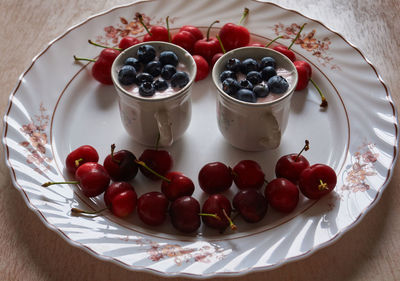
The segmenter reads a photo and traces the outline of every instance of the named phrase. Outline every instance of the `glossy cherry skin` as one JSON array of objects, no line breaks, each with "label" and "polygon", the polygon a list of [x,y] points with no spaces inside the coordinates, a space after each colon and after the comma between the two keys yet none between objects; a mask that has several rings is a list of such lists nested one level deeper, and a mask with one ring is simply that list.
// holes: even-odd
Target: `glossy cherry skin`
[{"label": "glossy cherry skin", "polygon": [[160,225],[165,221],[168,209],[169,202],[166,196],[162,193],[153,191],[153,192],[146,193],[140,196],[137,202],[137,212],[140,219],[146,224],[152,226],[156,226]]},{"label": "glossy cherry skin", "polygon": [[213,217],[207,216],[202,215],[202,219],[203,223],[210,227],[215,229],[222,230],[229,226],[229,222],[222,210],[225,210],[227,216],[230,216],[232,209],[230,201],[224,195],[220,194],[214,194],[209,196],[203,204],[202,209],[202,214],[213,214],[218,215],[219,219]]},{"label": "glossy cherry skin", "polygon": [[200,227],[201,223],[200,214],[199,216],[200,210],[200,205],[198,201],[194,198],[190,196],[183,196],[175,200],[171,205],[169,212],[171,220],[172,225],[177,229],[182,232],[186,233],[190,233],[196,231]]},{"label": "glossy cherry skin", "polygon": [[264,218],[268,208],[268,203],[264,196],[255,189],[247,189],[245,190],[241,190],[234,196],[233,201],[233,207],[238,211],[245,221],[253,223],[260,221]]},{"label": "glossy cherry skin", "polygon": [[292,212],[296,207],[298,203],[299,199],[299,191],[296,185],[290,181],[284,178],[276,178],[268,183],[264,192],[264,194],[270,206],[276,210],[281,212],[288,213]]},{"label": "glossy cherry skin", "polygon": [[307,87],[312,74],[312,69],[310,65],[305,61],[295,61],[294,64],[298,73],[298,82],[295,90],[298,91],[305,89]]},{"label": "glossy cherry skin", "polygon": [[219,36],[226,51],[227,51],[241,47],[247,46],[249,44],[250,40],[250,34],[247,28],[246,28],[242,26],[231,23],[226,23],[221,29],[219,33]]},{"label": "glossy cherry skin", "polygon": [[125,36],[120,40],[119,45],[118,47],[124,50],[141,42],[138,38],[131,36]]},{"label": "glossy cherry skin", "polygon": [[204,36],[200,29],[194,26],[190,25],[184,25],[179,29],[179,33],[181,31],[186,31],[190,33],[195,37],[196,41],[204,38]]},{"label": "glossy cherry skin", "polygon": [[105,168],[109,174],[112,180],[117,181],[128,181],[133,179],[137,175],[138,171],[138,166],[136,162],[136,158],[134,154],[127,150],[121,150],[119,151],[108,155],[105,159],[103,164]]},{"label": "glossy cherry skin", "polygon": [[202,56],[207,62],[211,62],[212,57],[217,53],[221,53],[222,51],[220,44],[217,38],[213,37],[209,37],[211,38],[205,38],[201,40],[196,41],[193,48],[193,54]]},{"label": "glossy cherry skin", "polygon": [[114,182],[107,188],[104,194],[104,200],[107,206],[111,211],[115,215],[122,218],[127,216],[134,212],[137,202],[137,195],[132,185],[127,182]]},{"label": "glossy cherry skin", "polygon": [[82,165],[76,170],[75,177],[78,182],[79,182],[79,186],[85,196],[90,197],[94,197],[99,195],[103,193],[108,187],[110,182],[110,178],[105,168],[101,165],[97,163],[91,162],[87,162]]},{"label": "glossy cherry skin", "polygon": [[108,48],[104,49],[103,49],[99,56],[99,57],[93,65],[92,70],[92,74],[94,78],[102,84],[111,85],[113,84],[111,76],[111,67],[115,59],[120,53],[120,51],[114,49]]},{"label": "glossy cherry skin", "polygon": [[296,61],[296,56],[294,52],[290,50],[285,46],[281,45],[277,45],[273,47],[274,50],[279,52],[283,54],[289,58],[292,62]]},{"label": "glossy cherry skin", "polygon": [[250,160],[242,160],[234,166],[232,170],[233,178],[236,185],[239,189],[258,189],[262,187],[264,183],[264,179],[265,175],[260,166],[256,161]]},{"label": "glossy cherry skin", "polygon": [[[172,157],[168,151],[164,150],[147,149],[143,151],[143,152],[139,158],[139,160],[144,162],[149,167],[153,170],[162,175],[164,175],[171,170],[173,163]],[[160,178],[141,166],[139,166],[141,173],[145,176],[153,180],[160,180]]]},{"label": "glossy cherry skin", "polygon": [[150,29],[151,36],[150,34],[146,34],[143,39],[143,42],[154,41],[160,41],[169,42],[169,40],[168,31],[166,27],[162,26],[152,26]]},{"label": "glossy cherry skin", "polygon": [[292,183],[297,184],[301,173],[303,170],[310,166],[309,162],[303,155],[299,155],[294,153],[295,154],[291,154],[285,155],[278,159],[278,160],[275,167],[275,171],[276,177],[281,178],[285,178],[291,181]]},{"label": "glossy cherry skin", "polygon": [[77,148],[70,153],[68,155],[65,162],[66,162],[66,168],[69,173],[75,174],[76,171],[78,167],[87,162],[98,162],[99,158],[98,152],[97,152],[95,148],[89,145],[84,145]]},{"label": "glossy cherry skin", "polygon": [[163,180],[161,187],[161,190],[170,201],[173,201],[180,197],[185,196],[190,196],[194,193],[195,187],[193,181],[189,178],[183,174],[179,172],[174,171],[166,174],[165,177],[171,181],[169,182]]},{"label": "glossy cherry skin", "polygon": [[209,194],[214,194],[223,192],[227,190],[231,187],[233,180],[231,169],[224,164],[220,162],[213,162],[207,164],[201,168],[198,177],[199,184],[203,191]]},{"label": "glossy cherry skin", "polygon": [[325,195],[329,193],[335,188],[337,181],[337,176],[334,170],[330,166],[323,164],[315,164],[303,170],[300,176],[299,183],[299,187],[304,196],[310,199],[318,199]]},{"label": "glossy cherry skin", "polygon": [[190,53],[192,53],[195,42],[197,41],[195,36],[191,35],[193,34],[187,31],[180,31],[172,37],[171,43],[172,43],[181,47],[188,51]]},{"label": "glossy cherry skin", "polygon": [[217,60],[225,54],[223,53],[217,53],[212,57],[211,62],[211,67],[213,67]]},{"label": "glossy cherry skin", "polygon": [[193,55],[193,58],[196,64],[197,68],[196,77],[195,76],[195,81],[199,81],[205,79],[208,75],[210,70],[208,62],[201,56],[199,55]]}]

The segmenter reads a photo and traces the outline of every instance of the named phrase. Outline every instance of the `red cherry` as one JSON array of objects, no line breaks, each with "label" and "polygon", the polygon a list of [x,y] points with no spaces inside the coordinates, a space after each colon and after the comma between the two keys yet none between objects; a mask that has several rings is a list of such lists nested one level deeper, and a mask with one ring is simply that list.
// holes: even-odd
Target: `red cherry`
[{"label": "red cherry", "polygon": [[298,73],[298,82],[295,90],[298,91],[305,89],[308,85],[308,83],[311,77],[312,71],[311,67],[307,62],[303,61],[295,61],[294,64]]},{"label": "red cherry", "polygon": [[274,50],[283,54],[286,56],[293,62],[296,60],[296,56],[294,52],[289,49],[288,48],[288,47],[281,45],[277,45],[273,47],[273,51]]},{"label": "red cherry", "polygon": [[126,36],[122,38],[119,43],[119,48],[120,48],[124,50],[130,47],[140,43],[141,41],[135,37],[131,36]]},{"label": "red cherry", "polygon": [[219,21],[214,21],[209,27],[207,31],[206,38],[199,40],[196,41],[193,48],[193,54],[202,56],[207,62],[211,62],[212,57],[217,53],[222,52],[222,50],[219,42],[217,38],[215,37],[210,37],[210,31],[212,27],[215,23],[219,23]]},{"label": "red cherry", "polygon": [[78,167],[87,162],[98,162],[99,158],[99,156],[95,148],[89,145],[83,145],[74,150],[70,153],[68,155],[66,159],[66,170],[74,175]]},{"label": "red cherry", "polygon": [[268,206],[267,201],[264,196],[254,189],[248,189],[246,190],[241,190],[237,193],[233,199],[233,206],[247,222],[257,222],[263,219],[267,211]]},{"label": "red cherry", "polygon": [[138,166],[136,162],[136,158],[134,154],[127,150],[121,150],[115,153],[114,152],[115,147],[114,143],[111,147],[111,153],[105,159],[103,164],[105,168],[113,181],[128,181],[134,178],[138,171]]},{"label": "red cherry", "polygon": [[[173,162],[172,158],[169,152],[165,150],[151,149],[145,149],[139,158],[139,160],[143,162],[151,169],[159,174],[163,176],[172,169]],[[153,180],[159,180],[160,178],[141,165],[140,164],[139,168],[142,174],[147,177]]]},{"label": "red cherry", "polygon": [[234,166],[232,172],[234,181],[236,185],[239,189],[257,189],[261,188],[264,183],[264,177],[265,175],[260,166],[256,161],[250,160],[242,160]]},{"label": "red cherry", "polygon": [[208,76],[209,70],[209,65],[208,63],[202,56],[198,55],[193,55],[193,58],[196,64],[197,70],[196,74],[195,81],[199,81],[204,79]]},{"label": "red cherry", "polygon": [[231,187],[233,181],[231,169],[224,164],[220,162],[213,162],[207,164],[203,166],[199,173],[198,178],[199,184],[203,191],[209,194],[214,194],[223,192],[227,190]]},{"label": "red cherry", "polygon": [[239,23],[239,25],[237,25],[233,23],[228,23],[224,25],[221,29],[219,33],[219,35],[223,44],[223,45],[227,51],[237,48],[246,46],[249,44],[250,40],[250,34],[247,28],[244,27],[240,25],[249,12],[249,11],[246,7]]},{"label": "red cherry", "polygon": [[223,53],[217,53],[212,57],[211,62],[211,67],[213,67],[217,60],[225,54]]},{"label": "red cherry", "polygon": [[107,207],[110,208],[112,203],[112,199],[118,194],[129,190],[134,190],[133,186],[130,183],[126,182],[113,182],[113,183],[109,185],[105,191],[104,196],[104,201]]},{"label": "red cherry", "polygon": [[196,41],[196,38],[190,32],[186,31],[181,31],[179,32],[173,36],[171,43],[172,43],[181,47],[188,51],[190,53],[194,52],[193,51],[193,48]]},{"label": "red cherry", "polygon": [[277,162],[275,167],[275,171],[276,177],[281,178],[285,178],[291,181],[292,183],[297,184],[301,173],[304,169],[310,166],[309,162],[301,153],[309,149],[309,140],[305,140],[305,145],[302,149],[298,154],[290,154],[282,156]]},{"label": "red cherry", "polygon": [[175,228],[182,232],[186,233],[190,233],[196,231],[200,227],[201,223],[200,216],[199,217],[200,209],[200,205],[198,201],[194,198],[190,196],[184,196],[180,197],[173,202],[169,210],[170,215],[172,224]]},{"label": "red cherry", "polygon": [[178,30],[181,31],[186,31],[191,33],[196,39],[196,40],[200,40],[204,38],[204,36],[200,29],[194,26],[190,25],[184,25]]},{"label": "red cherry", "polygon": [[266,198],[271,207],[281,212],[288,213],[294,210],[298,204],[299,198],[299,191],[296,185],[290,181],[284,178],[276,178],[268,183],[264,192]]},{"label": "red cherry", "polygon": [[76,172],[75,175],[76,180],[79,182],[79,186],[85,196],[90,197],[94,197],[99,195],[103,193],[108,187],[110,182],[110,178],[105,168],[101,164],[91,162],[87,162],[79,167]]},{"label": "red cherry", "polygon": [[232,209],[230,201],[222,194],[214,194],[209,196],[203,205],[202,210],[201,217],[202,215],[202,221],[208,226],[217,229],[221,231],[225,229],[226,227],[231,226],[232,229],[235,229],[236,227],[230,218],[230,216]]},{"label": "red cherry", "polygon": [[160,41],[169,42],[169,32],[167,28],[162,26],[155,25],[150,28],[150,31],[147,26],[144,22],[143,17],[140,13],[137,13],[137,17],[139,21],[145,29],[147,33],[143,38],[143,42],[154,41]]},{"label": "red cherry", "polygon": [[161,190],[170,201],[173,201],[180,197],[185,196],[190,196],[194,193],[195,187],[193,181],[189,178],[183,174],[179,172],[170,172],[165,175],[165,179],[166,178],[170,180],[168,181],[163,180],[161,187]]},{"label": "red cherry", "polygon": [[299,187],[302,193],[307,197],[311,199],[318,199],[327,194],[331,192],[336,186],[337,178],[335,171],[327,165],[323,164],[315,164],[305,169],[304,169],[300,176],[299,183]]},{"label": "red cherry", "polygon": [[137,201],[137,195],[132,185],[127,182],[114,182],[107,188],[104,194],[104,200],[107,206],[111,211],[115,215],[122,218],[127,216],[131,214],[135,210]]},{"label": "red cherry", "polygon": [[165,221],[168,208],[169,202],[165,195],[162,192],[152,192],[146,193],[140,196],[137,202],[137,212],[139,217],[145,224],[153,226],[161,225]]}]

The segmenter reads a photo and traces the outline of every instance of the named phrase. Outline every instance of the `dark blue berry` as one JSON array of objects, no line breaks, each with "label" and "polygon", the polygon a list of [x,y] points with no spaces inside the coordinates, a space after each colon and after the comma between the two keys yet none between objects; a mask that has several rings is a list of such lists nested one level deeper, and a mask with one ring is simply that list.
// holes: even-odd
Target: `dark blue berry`
[{"label": "dark blue berry", "polygon": [[182,88],[188,84],[189,80],[189,75],[185,72],[181,71],[177,71],[171,78],[171,86],[174,88]]},{"label": "dark blue berry", "polygon": [[251,71],[257,71],[259,67],[257,62],[256,60],[251,58],[248,58],[242,61],[243,68],[242,71],[245,75],[246,74]]},{"label": "dark blue berry", "polygon": [[254,103],[257,101],[257,98],[254,92],[250,90],[246,89],[240,89],[236,94],[236,98],[242,101]]},{"label": "dark blue berry", "polygon": [[154,87],[156,91],[165,91],[168,87],[168,82],[161,78],[158,79],[153,82],[153,87]]},{"label": "dark blue berry", "polygon": [[155,60],[154,59],[156,55],[156,51],[154,47],[150,45],[143,45],[139,47],[137,51],[137,57],[139,61],[145,64],[153,60]]},{"label": "dark blue berry", "polygon": [[139,94],[142,96],[148,97],[154,95],[155,91],[155,89],[152,84],[151,82],[143,82],[139,87]]},{"label": "dark blue berry", "polygon": [[139,73],[136,77],[136,83],[139,85],[145,82],[152,82],[154,78],[151,74],[143,72],[141,73]]},{"label": "dark blue berry", "polygon": [[231,96],[235,95],[237,91],[241,88],[239,82],[236,80],[232,78],[226,78],[222,83],[222,88],[224,92]]},{"label": "dark blue berry", "polygon": [[172,65],[176,67],[178,63],[178,58],[176,54],[174,52],[170,51],[164,51],[160,53],[159,57],[159,61],[160,61],[162,65],[166,65],[168,64]]},{"label": "dark blue berry", "polygon": [[270,66],[267,66],[263,68],[260,73],[261,73],[262,78],[264,81],[268,81],[271,77],[278,75],[277,74],[276,69]]},{"label": "dark blue berry", "polygon": [[276,62],[274,58],[270,57],[264,57],[260,60],[259,67],[260,70],[264,68],[265,67],[270,66],[274,68],[276,68]]},{"label": "dark blue berry", "polygon": [[137,58],[131,57],[129,57],[125,60],[124,65],[130,65],[134,67],[135,67],[137,73],[138,72],[141,70],[141,64]]},{"label": "dark blue berry", "polygon": [[260,72],[256,71],[251,71],[247,73],[246,78],[249,81],[254,85],[258,84],[258,83],[262,82],[262,77]]},{"label": "dark blue berry", "polygon": [[121,84],[125,85],[129,85],[135,83],[136,77],[136,70],[133,66],[129,65],[125,65],[119,70],[118,75],[118,79]]},{"label": "dark blue berry", "polygon": [[220,78],[219,76],[221,82],[222,82],[226,79],[228,78],[237,79],[235,72],[234,72],[230,70],[226,70],[224,71],[220,74]]},{"label": "dark blue berry", "polygon": [[175,74],[176,72],[176,67],[170,64],[165,64],[167,65],[164,65],[161,71],[161,77],[166,80],[170,80],[174,73]]},{"label": "dark blue berry", "polygon": [[239,83],[241,88],[251,90],[253,89],[253,85],[250,81],[246,80],[241,80]]},{"label": "dark blue berry", "polygon": [[225,66],[226,69],[229,70],[230,70],[236,73],[242,72],[242,63],[239,59],[235,58],[232,58],[228,60]]},{"label": "dark blue berry", "polygon": [[157,61],[154,60],[147,63],[144,68],[144,72],[151,74],[154,77],[159,76],[161,74],[162,64],[158,61]]},{"label": "dark blue berry", "polygon": [[267,83],[270,90],[270,92],[274,93],[278,93],[278,94],[286,92],[286,91],[289,87],[289,84],[286,79],[281,76],[274,76],[270,78]]},{"label": "dark blue berry", "polygon": [[266,97],[269,93],[269,89],[267,84],[260,84],[256,85],[253,89],[253,91],[257,97]]}]

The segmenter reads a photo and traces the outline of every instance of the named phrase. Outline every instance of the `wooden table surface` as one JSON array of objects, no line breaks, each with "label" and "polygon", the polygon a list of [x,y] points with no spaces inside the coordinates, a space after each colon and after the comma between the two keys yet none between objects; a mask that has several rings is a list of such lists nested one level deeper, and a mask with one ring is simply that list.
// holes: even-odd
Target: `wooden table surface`
[{"label": "wooden table surface", "polygon": [[[56,233],[48,229],[37,216],[25,204],[21,195],[12,185],[8,169],[3,160],[0,164],[1,178],[0,207],[0,280],[137,280],[165,280],[150,274],[132,272],[113,264],[101,261],[82,250],[70,245]],[[364,218],[360,223],[335,243],[302,260],[290,263],[272,271],[252,273],[235,279],[256,281],[267,280],[363,280],[400,280],[400,173],[397,165],[390,183],[377,204]],[[82,21],[92,15],[108,9],[114,6],[131,2],[127,0],[73,0],[63,1],[41,0],[1,0],[0,5],[0,86],[0,98],[1,110],[4,115],[9,96],[16,84],[19,76],[30,64],[33,57],[41,51],[53,39],[61,34],[68,28]],[[339,33],[362,50],[365,55],[376,67],[391,91],[395,104],[400,104],[400,54],[399,50],[400,42],[400,1],[394,0],[375,1],[371,0],[358,1],[338,0],[283,0],[274,2],[288,8],[297,10],[307,16],[318,20]]]}]

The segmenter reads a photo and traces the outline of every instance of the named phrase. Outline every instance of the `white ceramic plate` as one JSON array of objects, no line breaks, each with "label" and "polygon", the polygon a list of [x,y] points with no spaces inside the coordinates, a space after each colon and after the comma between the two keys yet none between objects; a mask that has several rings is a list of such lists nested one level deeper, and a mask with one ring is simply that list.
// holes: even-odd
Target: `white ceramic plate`
[{"label": "white ceramic plate", "polygon": [[[110,261],[132,270],[142,270],[167,276],[176,275],[200,278],[224,275],[237,275],[252,271],[272,269],[289,261],[304,257],[333,242],[362,219],[378,200],[391,177],[398,150],[398,129],[397,114],[388,90],[374,68],[359,51],[340,35],[332,31],[319,22],[273,4],[254,1],[196,1],[179,0],[142,2],[119,7],[95,16],[72,28],[49,44],[33,61],[32,65],[22,74],[15,89],[11,94],[8,108],[5,114],[3,138],[6,161],[16,188],[21,192],[28,206],[37,213],[46,225],[60,234],[69,243],[84,249],[101,259]],[[74,185],[59,185],[46,188],[40,187],[43,182],[64,180],[64,159],[70,151],[83,144],[90,144],[97,148],[103,161],[112,143],[116,143],[118,149],[130,149],[138,156],[145,148],[131,141],[120,123],[116,95],[113,87],[101,85],[90,76],[91,64],[83,65],[73,61],[73,55],[95,58],[100,49],[86,43],[89,38],[107,44],[116,44],[120,38],[128,33],[143,35],[143,30],[135,19],[135,12],[143,13],[152,24],[164,24],[166,16],[170,16],[170,25],[175,30],[185,24],[197,25],[204,30],[213,20],[220,20],[219,27],[228,22],[238,22],[244,6],[250,9],[250,14],[244,25],[252,32],[254,41],[267,42],[279,35],[286,35],[279,42],[288,45],[302,23],[307,23],[300,41],[292,47],[299,58],[307,61],[313,66],[313,78],[325,94],[330,105],[326,111],[320,111],[318,94],[311,85],[304,91],[295,93],[288,128],[278,149],[261,153],[250,153],[237,150],[227,144],[217,129],[215,107],[215,90],[210,77],[194,85],[192,122],[185,136],[169,149],[175,161],[173,170],[180,170],[193,179],[197,187],[197,173],[207,162],[220,161],[232,166],[242,159],[252,159],[261,163],[267,179],[273,179],[275,161],[282,155],[299,151],[306,139],[310,139],[311,149],[305,154],[311,163],[324,163],[333,167],[338,175],[338,183],[334,193],[318,201],[312,201],[302,198],[296,210],[288,215],[282,215],[270,209],[265,219],[258,224],[247,224],[237,218],[238,232],[227,231],[223,234],[202,227],[196,235],[180,235],[167,222],[161,227],[151,228],[142,224],[135,214],[126,220],[117,219],[109,213],[93,218],[71,216],[70,207],[97,209],[104,206],[101,196],[90,201],[84,197]],[[139,195],[151,190],[159,190],[159,183],[151,183],[139,175],[132,182]],[[205,196],[198,187],[194,196],[204,202]],[[226,195],[232,197],[237,189],[234,185]]]}]

